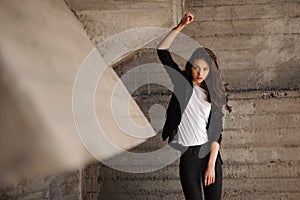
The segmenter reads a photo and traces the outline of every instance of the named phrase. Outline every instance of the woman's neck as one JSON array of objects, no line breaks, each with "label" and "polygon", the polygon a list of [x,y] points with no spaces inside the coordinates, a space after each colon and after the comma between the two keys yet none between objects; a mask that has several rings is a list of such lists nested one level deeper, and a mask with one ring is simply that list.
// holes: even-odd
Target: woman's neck
[{"label": "woman's neck", "polygon": [[200,83],[196,83],[196,81],[193,81],[194,84],[204,89],[205,89],[205,87],[203,83],[205,83],[203,81]]}]

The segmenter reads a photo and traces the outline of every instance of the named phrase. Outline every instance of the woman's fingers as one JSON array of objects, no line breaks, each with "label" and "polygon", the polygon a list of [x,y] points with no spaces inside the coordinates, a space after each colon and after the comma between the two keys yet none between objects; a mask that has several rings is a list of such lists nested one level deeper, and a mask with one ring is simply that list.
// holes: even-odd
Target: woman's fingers
[{"label": "woman's fingers", "polygon": [[214,183],[215,181],[215,177],[213,176],[205,176],[204,179],[204,185],[207,186]]},{"label": "woman's fingers", "polygon": [[190,13],[186,13],[185,15],[188,19],[188,21],[193,21],[194,19],[194,15],[193,15]]},{"label": "woman's fingers", "polygon": [[183,18],[182,17],[181,23],[187,25],[185,24],[190,24],[193,20],[194,22],[194,17],[191,13],[187,12],[187,14],[186,12]]},{"label": "woman's fingers", "polygon": [[204,181],[204,185],[207,186],[208,184],[208,176],[205,176]]},{"label": "woman's fingers", "polygon": [[189,15],[188,17],[187,15],[187,22],[188,24],[194,21],[194,16],[193,15]]},{"label": "woman's fingers", "polygon": [[214,177],[213,176],[210,180],[210,183],[208,184],[213,184],[215,181]]}]

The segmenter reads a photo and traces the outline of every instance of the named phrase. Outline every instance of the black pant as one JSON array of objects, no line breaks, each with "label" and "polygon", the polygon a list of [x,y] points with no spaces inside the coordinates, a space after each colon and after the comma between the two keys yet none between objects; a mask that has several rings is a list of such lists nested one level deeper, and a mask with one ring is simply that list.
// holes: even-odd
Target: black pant
[{"label": "black pant", "polygon": [[[180,159],[180,164],[179,168],[180,174],[180,179],[184,194],[186,200],[202,200],[202,192],[201,188],[203,184],[203,187],[205,200],[220,200],[222,193],[222,163],[219,152],[215,164],[215,182],[207,186],[204,186],[204,176],[207,166],[209,159],[210,153],[203,158],[199,158],[198,154],[201,146],[192,146],[187,149],[183,154]],[[201,180],[202,177],[202,182]]]}]

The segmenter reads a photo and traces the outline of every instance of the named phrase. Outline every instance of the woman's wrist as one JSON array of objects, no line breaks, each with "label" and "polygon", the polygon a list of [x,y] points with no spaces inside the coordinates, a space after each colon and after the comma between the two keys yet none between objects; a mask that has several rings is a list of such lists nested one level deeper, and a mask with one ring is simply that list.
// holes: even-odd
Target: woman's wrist
[{"label": "woman's wrist", "polygon": [[172,29],[179,32],[183,29],[184,29],[185,25],[181,23],[180,23],[175,27]]},{"label": "woman's wrist", "polygon": [[207,167],[210,168],[215,168],[215,162],[208,162],[208,163]]}]

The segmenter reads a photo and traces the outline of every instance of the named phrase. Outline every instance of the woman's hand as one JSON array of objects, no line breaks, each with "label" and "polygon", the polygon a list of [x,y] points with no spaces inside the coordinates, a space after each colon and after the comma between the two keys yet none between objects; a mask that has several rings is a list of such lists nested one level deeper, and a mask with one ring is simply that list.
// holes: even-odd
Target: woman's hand
[{"label": "woman's hand", "polygon": [[189,13],[185,13],[184,17],[181,19],[180,24],[183,25],[187,25],[194,21],[194,17],[191,13],[187,12]]},{"label": "woman's hand", "polygon": [[215,181],[215,171],[214,166],[208,166],[205,172],[204,177],[204,186],[207,186],[214,183]]},{"label": "woman's hand", "polygon": [[209,159],[208,163],[207,168],[204,175],[204,185],[207,186],[214,183],[215,181],[215,165],[218,154],[218,153],[220,146],[218,142],[217,141],[213,141],[211,145],[211,150]]},{"label": "woman's hand", "polygon": [[166,37],[158,44],[157,49],[169,49],[175,38],[180,31],[188,24],[189,24],[194,21],[194,16],[190,13],[186,13],[182,19],[181,20],[179,24],[170,31]]}]

